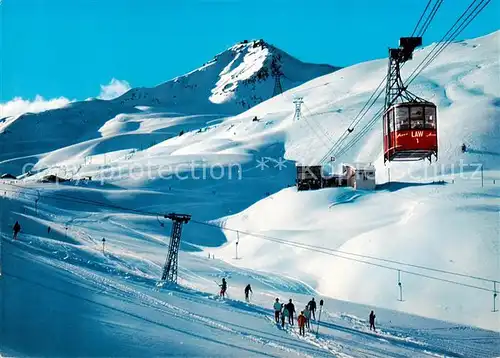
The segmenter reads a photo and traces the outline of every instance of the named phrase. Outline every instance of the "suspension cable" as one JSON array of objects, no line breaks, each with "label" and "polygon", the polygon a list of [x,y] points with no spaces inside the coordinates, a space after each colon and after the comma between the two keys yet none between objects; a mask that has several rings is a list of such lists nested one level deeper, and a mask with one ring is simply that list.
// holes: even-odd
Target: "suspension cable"
[{"label": "suspension cable", "polygon": [[[466,274],[443,270],[419,265],[405,263],[398,261],[381,258],[373,256],[363,255],[320,246],[311,245],[293,241],[278,238],[266,235],[258,234],[243,230],[223,227],[224,230],[232,232],[238,232],[244,235],[252,236],[284,244],[299,245],[303,248],[314,250],[321,250],[333,253],[352,256],[400,265],[436,272],[489,282],[500,282],[497,280],[474,276]],[[44,197],[67,202],[75,202],[94,205],[98,207],[124,210],[145,215],[152,216],[165,215],[161,213],[155,213],[126,208],[121,206],[112,205],[97,201],[80,199],[69,196],[54,197],[44,196]],[[219,225],[197,220],[192,218],[191,222],[220,229],[223,228]],[[26,188],[18,185],[8,184],[22,189],[17,191],[7,189],[8,192],[17,193],[21,192],[25,189],[30,190],[34,190],[36,189]],[[24,193],[27,195],[35,196],[36,194]],[[338,256],[347,259],[351,259],[344,256]],[[394,268],[386,267],[394,270]]]},{"label": "suspension cable", "polygon": [[429,0],[426,6],[417,23],[411,35],[411,37],[413,37],[417,30],[428,9],[430,5],[432,2],[432,0]]},{"label": "suspension cable", "polygon": [[430,15],[428,16],[426,21],[422,27],[421,31],[418,33],[418,37],[423,37],[425,33],[429,27],[437,12],[441,6],[444,0],[438,0],[431,11]]},{"label": "suspension cable", "polygon": [[[397,268],[354,258],[340,255],[343,254],[374,259],[368,256],[348,253],[332,249],[312,245],[304,244],[299,242],[280,239],[272,236],[257,234],[238,229],[234,229],[219,225],[195,220],[190,221],[196,224],[203,225],[220,229],[226,231],[239,232],[239,234],[251,236],[265,240],[303,249],[320,253],[348,260],[394,271],[398,271],[413,275],[435,280],[459,285],[489,292],[494,292],[493,290],[478,286],[467,284],[460,282],[441,278],[420,273]],[[463,274],[458,274],[458,276],[479,280],[486,282],[500,282],[496,280],[481,278]],[[436,270],[435,272],[445,273],[452,275],[457,275],[454,273],[443,270]],[[401,265],[410,266],[393,260],[392,263],[397,263]],[[411,265],[411,267],[419,268],[423,269],[423,266]],[[391,262],[391,260],[386,260],[386,262]]]}]

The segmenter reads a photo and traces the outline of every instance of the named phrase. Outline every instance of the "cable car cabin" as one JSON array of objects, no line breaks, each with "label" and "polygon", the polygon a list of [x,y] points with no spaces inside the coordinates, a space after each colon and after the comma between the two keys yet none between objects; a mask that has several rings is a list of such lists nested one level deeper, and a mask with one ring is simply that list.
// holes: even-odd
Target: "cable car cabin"
[{"label": "cable car cabin", "polygon": [[430,102],[407,102],[392,105],[384,114],[384,162],[389,161],[416,161],[426,159],[430,160],[433,154],[437,160],[437,152],[438,148],[437,139],[437,110],[435,105]]}]

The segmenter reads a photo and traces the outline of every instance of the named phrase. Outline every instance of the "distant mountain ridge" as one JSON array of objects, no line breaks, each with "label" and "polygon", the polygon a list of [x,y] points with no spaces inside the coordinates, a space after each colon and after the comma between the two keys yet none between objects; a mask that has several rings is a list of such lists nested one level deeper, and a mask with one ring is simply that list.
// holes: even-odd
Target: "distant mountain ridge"
[{"label": "distant mountain ridge", "polygon": [[[189,115],[212,114],[219,117],[238,114],[272,97],[275,80],[272,71],[281,71],[282,86],[285,91],[317,77],[333,72],[339,68],[328,65],[319,65],[304,63],[262,40],[241,42],[216,55],[213,59],[197,69],[151,88],[140,87],[131,89],[119,97],[111,100],[93,99],[71,103],[67,106],[38,113],[26,113],[17,117],[8,117],[0,120],[0,165],[6,170],[19,171],[22,163],[34,161],[32,157],[84,141],[101,137],[99,130],[105,123],[121,114],[139,113],[151,107],[151,111],[176,113]],[[64,138],[59,138],[60,126],[66,126]],[[26,157],[20,161],[13,158]],[[33,147],[33,143],[40,144]]]}]

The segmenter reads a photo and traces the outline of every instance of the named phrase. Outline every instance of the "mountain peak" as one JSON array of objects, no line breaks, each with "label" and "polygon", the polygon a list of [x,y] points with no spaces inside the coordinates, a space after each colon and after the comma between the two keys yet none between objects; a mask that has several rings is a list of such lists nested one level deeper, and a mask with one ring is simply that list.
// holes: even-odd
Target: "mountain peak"
[{"label": "mountain peak", "polygon": [[265,48],[270,46],[267,42],[262,39],[257,39],[259,40],[244,40],[239,42],[231,47],[230,46],[230,50],[238,50],[245,47],[249,47],[256,48],[258,47]]},{"label": "mountain peak", "polygon": [[[255,40],[244,40],[230,47],[199,68],[147,91],[154,96],[154,101],[150,98],[139,105],[150,105],[155,104],[176,107],[184,111],[188,111],[193,108],[193,102],[197,103],[197,111],[210,112],[215,110],[219,113],[235,114],[250,108],[272,97],[275,81],[275,73],[280,72],[283,90],[287,90],[302,84],[317,77],[333,72],[340,68],[327,65],[320,65],[304,63],[261,39]],[[131,98],[133,90],[119,98],[122,102],[137,98],[137,93]]]}]

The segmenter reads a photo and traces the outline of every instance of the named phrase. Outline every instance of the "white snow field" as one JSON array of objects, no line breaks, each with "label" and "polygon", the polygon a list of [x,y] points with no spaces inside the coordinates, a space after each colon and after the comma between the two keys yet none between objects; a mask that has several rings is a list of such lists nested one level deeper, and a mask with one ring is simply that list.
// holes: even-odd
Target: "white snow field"
[{"label": "white snow field", "polygon": [[[439,161],[431,164],[425,162],[390,164],[390,173],[382,161],[382,127],[381,120],[336,163],[370,162],[376,165],[378,189],[372,192],[343,188],[298,192],[294,186],[296,162],[316,164],[350,124],[387,72],[385,59],[355,65],[314,79],[238,114],[234,100],[223,102],[218,75],[203,84],[212,91],[187,98],[180,92],[183,104],[162,100],[160,106],[137,100],[89,101],[85,106],[85,121],[78,114],[80,102],[62,109],[7,119],[1,124],[2,140],[0,172],[18,175],[28,163],[31,175],[0,182],[2,249],[0,353],[5,355],[54,356],[187,356],[484,357],[500,356],[500,312],[493,312],[493,281],[500,281],[500,140],[499,31],[484,37],[452,44],[411,84],[412,91],[438,105]],[[313,297],[326,300],[318,331],[301,338],[295,328],[274,326],[271,307],[275,298],[294,300],[299,310]],[[178,286],[156,287],[168,247],[171,224],[159,214],[173,212],[192,214],[192,221],[183,227]],[[419,49],[402,70],[407,77],[431,48]],[[50,174],[73,180],[88,176],[92,179],[54,184],[39,181]],[[229,279],[229,299],[216,298],[221,277]],[[366,320],[371,309],[376,310],[379,333],[370,333]],[[303,118],[294,122],[294,97],[304,97]],[[16,220],[23,226],[18,240],[13,242],[10,229]],[[254,292],[250,303],[244,303],[243,287],[250,282]],[[360,126],[384,104],[381,98]],[[401,275],[403,299],[399,300],[398,269]],[[469,146],[465,154],[459,149],[463,142]],[[131,90],[122,99],[144,90]],[[239,235],[238,260],[234,245]],[[101,238],[107,239],[103,254]]]}]

